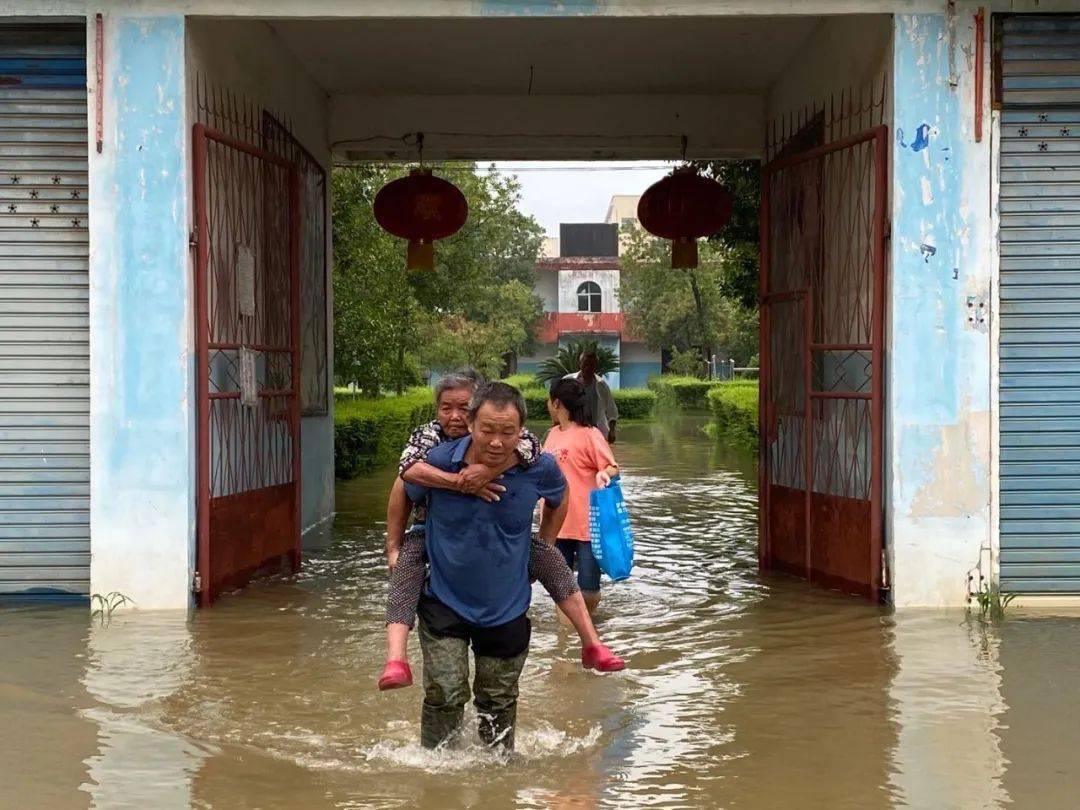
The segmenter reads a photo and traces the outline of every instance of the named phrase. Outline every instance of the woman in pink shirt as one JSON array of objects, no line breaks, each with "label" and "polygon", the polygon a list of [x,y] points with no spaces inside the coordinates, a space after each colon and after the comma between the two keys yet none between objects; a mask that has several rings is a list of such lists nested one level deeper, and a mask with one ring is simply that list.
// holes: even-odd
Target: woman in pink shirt
[{"label": "woman in pink shirt", "polygon": [[555,425],[545,437],[543,450],[554,456],[568,483],[569,510],[556,543],[571,570],[576,568],[580,590],[591,613],[600,602],[600,568],[592,552],[589,527],[590,493],[595,489],[606,487],[619,470],[610,447],[603,434],[590,423],[585,387],[573,377],[554,381],[550,389],[547,407]]}]

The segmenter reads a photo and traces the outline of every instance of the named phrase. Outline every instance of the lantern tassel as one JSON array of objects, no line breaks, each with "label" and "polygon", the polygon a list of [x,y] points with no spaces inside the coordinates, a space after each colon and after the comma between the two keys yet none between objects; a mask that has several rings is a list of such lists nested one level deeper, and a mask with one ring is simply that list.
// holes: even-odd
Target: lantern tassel
[{"label": "lantern tassel", "polygon": [[671,265],[673,269],[690,269],[698,267],[699,262],[698,257],[698,248],[696,239],[687,237],[680,237],[672,240],[672,261]]},{"label": "lantern tassel", "polygon": [[427,270],[432,270],[434,267],[434,244],[431,242],[412,240],[408,242],[407,248],[406,265],[408,269]]}]

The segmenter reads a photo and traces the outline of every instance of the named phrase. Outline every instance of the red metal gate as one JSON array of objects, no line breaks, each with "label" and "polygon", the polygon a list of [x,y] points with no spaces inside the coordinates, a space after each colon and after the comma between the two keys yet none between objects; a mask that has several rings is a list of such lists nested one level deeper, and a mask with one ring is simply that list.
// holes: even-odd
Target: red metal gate
[{"label": "red metal gate", "polygon": [[884,364],[883,359],[887,129],[883,126],[793,155],[779,158],[763,168],[761,276],[761,353],[760,564],[830,587],[876,599],[883,589],[882,515]]},{"label": "red metal gate", "polygon": [[300,565],[300,448],[298,263],[299,259],[299,183],[296,168],[284,158],[199,124],[194,127],[194,183],[196,238],[196,295],[198,490],[198,564],[201,606],[209,606],[223,591],[239,587],[258,574],[289,565],[295,571]]}]

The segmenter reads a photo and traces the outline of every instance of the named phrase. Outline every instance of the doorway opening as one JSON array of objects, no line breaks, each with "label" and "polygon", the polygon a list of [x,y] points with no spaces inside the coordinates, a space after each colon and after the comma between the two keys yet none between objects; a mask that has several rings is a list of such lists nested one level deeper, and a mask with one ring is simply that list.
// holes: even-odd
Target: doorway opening
[{"label": "doorway opening", "polygon": [[[335,165],[400,165],[417,160],[420,132],[427,163],[448,167],[489,159],[503,162],[537,160],[770,161],[764,171],[763,312],[761,418],[762,519],[761,564],[875,599],[888,585],[882,551],[883,385],[883,180],[888,106],[878,88],[887,87],[891,20],[887,14],[858,17],[708,19],[290,20],[189,20],[189,65],[196,80],[225,89],[226,109],[262,98],[253,114],[241,109],[237,123],[263,144],[262,108],[285,110],[279,117],[325,172]],[[300,409],[300,492],[296,533],[310,524],[307,512],[326,514],[332,498],[333,419],[327,415],[309,417]],[[569,312],[555,311],[545,343],[559,348],[563,337],[596,334],[600,344],[618,332],[603,283],[575,275]],[[659,74],[631,58],[646,42],[694,56]],[[522,350],[507,354],[504,371],[527,372],[548,358]],[[546,257],[555,278],[599,257],[560,255]],[[431,41],[423,59],[403,63],[396,42]],[[402,295],[392,301],[397,324],[413,326],[418,313]],[[263,52],[277,48],[287,57],[288,71],[264,63]],[[439,325],[460,337],[476,320],[463,311],[456,326]],[[267,360],[239,359],[235,361],[258,379]],[[495,51],[506,56],[506,70],[494,73],[485,67]],[[394,391],[410,385],[403,350]],[[769,58],[755,62],[738,59],[746,47]],[[678,356],[661,343],[656,363]],[[353,366],[374,367],[358,353]],[[716,48],[717,36],[733,47]],[[329,361],[322,379],[332,381]]]}]

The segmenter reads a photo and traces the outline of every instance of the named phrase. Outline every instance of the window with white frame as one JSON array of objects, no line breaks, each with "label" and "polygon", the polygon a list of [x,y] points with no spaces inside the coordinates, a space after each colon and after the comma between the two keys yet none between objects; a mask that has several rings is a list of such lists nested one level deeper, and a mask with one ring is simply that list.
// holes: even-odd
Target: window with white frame
[{"label": "window with white frame", "polygon": [[602,299],[601,288],[596,282],[588,281],[581,284],[577,289],[578,305],[578,311],[588,313],[597,313],[601,312]]}]

